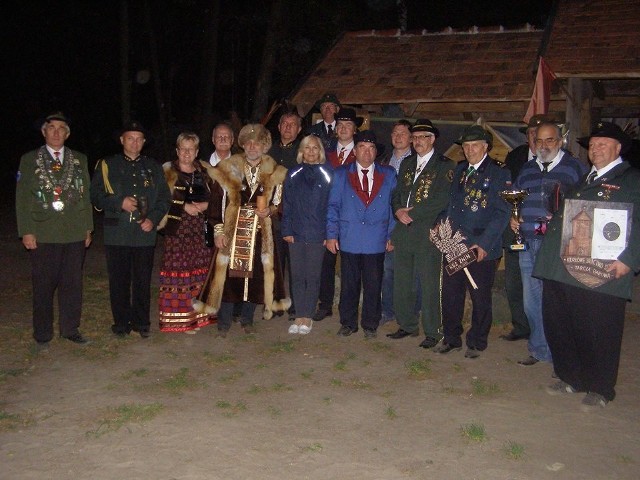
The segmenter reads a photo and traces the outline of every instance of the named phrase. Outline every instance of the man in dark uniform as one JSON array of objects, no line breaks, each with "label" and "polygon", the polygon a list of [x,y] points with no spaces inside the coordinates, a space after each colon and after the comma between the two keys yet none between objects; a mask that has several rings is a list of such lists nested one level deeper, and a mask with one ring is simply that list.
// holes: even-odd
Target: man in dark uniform
[{"label": "man in dark uniform", "polygon": [[150,335],[150,286],[156,238],[156,227],[168,210],[172,198],[161,165],[152,158],[140,155],[145,142],[145,131],[140,123],[133,121],[126,124],[121,131],[120,141],[124,152],[98,162],[92,183],[91,199],[96,209],[104,212],[104,240],[109,280],[111,306],[114,319],[112,330],[117,336],[125,336],[132,330],[137,331],[143,339]]},{"label": "man in dark uniform", "polygon": [[60,336],[78,344],[85,344],[89,342],[79,331],[82,308],[82,268],[86,248],[90,246],[93,227],[92,211],[89,196],[89,178],[86,156],[63,145],[70,134],[68,122],[62,112],[47,116],[41,128],[45,141],[45,145],[21,157],[16,190],[16,206],[18,233],[31,259],[33,299],[33,337],[41,348],[46,348],[54,333],[53,318],[53,303],[56,290],[58,295]]},{"label": "man in dark uniform", "polygon": [[[268,153],[278,164],[284,166],[288,170],[298,166],[297,157],[300,141],[298,137],[302,129],[302,119],[295,110],[289,110],[282,113],[279,120],[278,129],[280,136],[280,140],[271,146]],[[289,265],[289,260],[288,244],[283,239],[281,232],[280,218],[275,214],[272,218],[275,245],[278,250],[278,255],[281,265],[281,270],[284,274],[286,266]],[[289,320],[295,320],[295,299],[293,298],[291,286],[289,286],[290,296],[292,300],[292,304],[289,310]],[[291,279],[290,268],[288,278]]]},{"label": "man in dark uniform", "polygon": [[401,163],[396,186],[392,198],[392,208],[398,221],[392,234],[392,239],[397,273],[394,277],[394,307],[399,330],[386,336],[395,339],[418,335],[418,319],[415,312],[416,298],[418,294],[415,280],[418,276],[422,303],[422,323],[425,339],[419,346],[426,348],[435,347],[442,337],[441,289],[442,254],[429,239],[428,233],[438,218],[447,208],[455,163],[433,149],[439,130],[427,119],[416,120],[411,130],[414,149],[417,153],[408,157]]},{"label": "man in dark uniform", "polygon": [[336,126],[336,121],[335,116],[341,110],[341,105],[335,94],[331,93],[326,93],[315,103],[315,107],[318,108],[322,116],[323,120],[310,127],[307,133],[318,136],[322,141],[325,150],[328,150],[331,144],[335,140]]},{"label": "man in dark uniform", "polygon": [[[584,147],[588,147],[592,167],[590,172],[577,187],[565,197],[565,203],[575,199],[596,202],[602,211],[617,212],[616,219],[622,213],[626,218],[629,232],[616,259],[599,262],[607,265],[598,273],[608,272],[613,278],[595,283],[597,286],[577,273],[573,276],[566,267],[562,256],[570,256],[568,237],[577,237],[576,231],[563,235],[564,214],[563,208],[555,215],[549,225],[533,271],[533,276],[543,279],[543,325],[559,381],[547,388],[547,392],[552,395],[578,392],[587,392],[580,409],[587,411],[601,408],[614,399],[623,330],[626,302],[631,299],[634,274],[640,272],[640,172],[620,158],[631,146],[631,139],[616,124],[599,121],[589,136],[577,140]],[[580,256],[582,266],[599,267],[593,263],[593,251],[589,248],[589,254]],[[620,203],[630,204],[632,210],[610,210],[614,207],[621,208]],[[617,238],[604,235],[607,241]],[[595,219],[591,219],[595,236]],[[581,283],[580,278],[590,284]],[[588,247],[592,245],[587,237]],[[580,215],[589,210],[581,210]]]},{"label": "man in dark uniform", "polygon": [[466,336],[466,358],[477,358],[487,346],[487,341],[492,322],[492,292],[497,260],[501,257],[503,232],[509,221],[511,207],[500,197],[499,192],[505,190],[510,180],[510,172],[487,155],[492,143],[492,135],[477,124],[466,128],[456,143],[462,145],[466,160],[459,163],[455,171],[451,187],[449,207],[447,213],[454,231],[460,230],[466,238],[465,244],[476,251],[477,260],[469,265],[468,269],[478,288],[472,289],[464,271],[460,270],[453,275],[443,274],[442,304],[443,312],[444,340],[433,350],[439,353],[447,353],[461,348],[462,322],[466,290],[469,290],[473,306],[471,326]]}]

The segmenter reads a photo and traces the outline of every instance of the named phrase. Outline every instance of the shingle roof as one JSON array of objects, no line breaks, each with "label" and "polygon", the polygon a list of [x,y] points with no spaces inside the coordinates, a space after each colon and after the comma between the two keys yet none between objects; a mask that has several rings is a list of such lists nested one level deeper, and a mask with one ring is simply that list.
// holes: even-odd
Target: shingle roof
[{"label": "shingle roof", "polygon": [[436,33],[399,34],[395,31],[350,32],[344,35],[310,75],[308,79],[294,95],[292,101],[306,111],[327,91],[336,93],[341,102],[349,104],[372,104],[426,102],[478,102],[512,100],[528,100],[531,95],[533,78],[532,73],[543,32],[527,25],[521,29],[507,31],[500,27],[485,29],[474,28],[464,32],[448,30]]},{"label": "shingle roof", "polygon": [[553,26],[549,46],[545,59],[552,70],[561,78],[570,76],[601,78],[640,77],[640,0],[565,0],[560,3]]}]

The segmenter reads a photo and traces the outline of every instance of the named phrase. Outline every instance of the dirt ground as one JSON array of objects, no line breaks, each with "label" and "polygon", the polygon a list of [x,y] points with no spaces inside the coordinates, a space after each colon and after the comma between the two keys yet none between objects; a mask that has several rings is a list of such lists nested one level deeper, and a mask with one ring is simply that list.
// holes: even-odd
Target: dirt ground
[{"label": "dirt ground", "polygon": [[389,340],[384,334],[397,328],[394,323],[383,326],[376,340],[364,340],[361,331],[349,338],[337,338],[338,316],[316,323],[309,336],[288,336],[286,317],[256,322],[258,334],[246,337],[235,324],[226,340],[215,338],[215,325],[194,334],[160,334],[155,319],[149,340],[134,335],[122,340],[109,335],[111,319],[100,234],[87,254],[83,332],[94,341],[84,348],[56,338],[47,353],[37,352],[31,339],[30,274],[27,254],[16,239],[11,212],[2,213],[0,299],[0,479],[13,479],[428,479],[640,479],[640,429],[638,401],[640,394],[640,322],[637,315],[628,314],[616,400],[599,412],[587,414],[580,411],[581,394],[551,397],[543,389],[553,381],[549,364],[521,367],[515,362],[526,356],[526,343],[499,341],[498,336],[508,330],[504,295],[498,281],[495,292],[496,320],[487,351],[477,360],[464,359],[463,351],[440,355],[416,347],[421,339]]}]

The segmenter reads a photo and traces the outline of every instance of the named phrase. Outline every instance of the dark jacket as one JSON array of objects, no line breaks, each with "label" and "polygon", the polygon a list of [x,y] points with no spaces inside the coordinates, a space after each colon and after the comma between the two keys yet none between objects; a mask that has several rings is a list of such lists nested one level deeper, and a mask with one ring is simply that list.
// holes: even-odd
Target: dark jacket
[{"label": "dark jacket", "polygon": [[494,260],[501,256],[502,235],[509,221],[511,209],[508,203],[500,197],[499,192],[507,189],[507,184],[510,180],[510,171],[502,167],[493,159],[487,156],[475,173],[465,182],[465,173],[469,165],[467,161],[460,162],[455,171],[451,187],[448,215],[455,230],[460,230],[467,239],[464,243],[468,246],[477,244],[487,252],[486,260]]},{"label": "dark jacket", "polygon": [[333,173],[332,168],[325,164],[308,164],[304,163],[295,168],[290,170],[284,183],[283,196],[283,214],[281,226],[282,237],[293,236],[295,242],[322,243],[326,238],[326,228],[327,206]]},{"label": "dark jacket", "polygon": [[[611,280],[592,290],[598,292],[628,299],[632,297],[633,272],[640,272],[640,170],[631,167],[626,161],[605,174],[602,178],[598,178],[591,184],[587,184],[584,178],[577,188],[566,195],[565,199],[577,199],[604,202],[621,202],[633,204],[633,213],[631,230],[627,248],[619,255],[618,260],[630,267],[631,272],[621,278]],[[563,207],[550,222],[534,267],[533,276],[540,278],[553,280],[581,288],[590,289],[579,282],[567,271],[561,258],[563,214]]]}]

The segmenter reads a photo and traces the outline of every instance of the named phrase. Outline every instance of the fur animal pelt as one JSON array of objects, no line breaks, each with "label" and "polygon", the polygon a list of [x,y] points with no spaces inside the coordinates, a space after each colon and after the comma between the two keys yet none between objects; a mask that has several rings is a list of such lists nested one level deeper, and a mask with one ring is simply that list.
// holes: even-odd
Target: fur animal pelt
[{"label": "fur animal pelt", "polygon": [[[210,284],[209,291],[206,295],[206,304],[199,301],[193,302],[196,310],[216,313],[220,305],[230,259],[230,250],[234,239],[237,215],[241,205],[241,192],[244,176],[245,154],[234,155],[222,161],[214,168],[202,161],[212,179],[220,183],[227,195],[223,232],[226,239],[226,246],[218,250],[213,269],[213,280]],[[262,233],[262,243],[261,258],[264,274],[264,308],[263,319],[270,319],[275,311],[287,310],[291,304],[290,298],[274,300],[274,243],[271,217],[258,219]],[[283,183],[287,172],[286,168],[277,164],[274,159],[267,155],[263,155],[260,168],[259,181],[265,190],[263,194],[267,199],[267,203],[271,204],[277,186]]]}]

